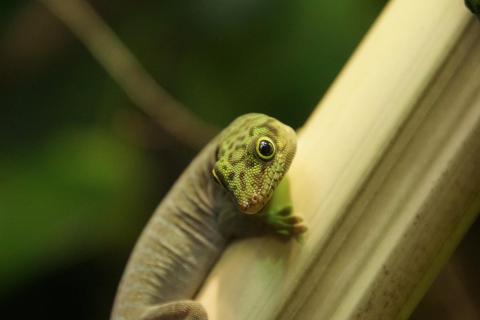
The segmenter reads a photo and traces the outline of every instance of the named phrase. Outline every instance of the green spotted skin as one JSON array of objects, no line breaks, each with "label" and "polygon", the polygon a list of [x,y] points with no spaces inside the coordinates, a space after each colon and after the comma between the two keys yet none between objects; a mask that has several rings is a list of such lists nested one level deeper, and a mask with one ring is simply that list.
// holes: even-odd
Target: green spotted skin
[{"label": "green spotted skin", "polygon": [[[290,127],[286,126],[275,119],[262,114],[247,114],[234,121],[220,136],[217,154],[217,161],[213,169],[213,174],[219,181],[232,195],[239,209],[246,213],[258,213],[270,199],[275,189],[290,166],[296,151],[296,134]],[[267,160],[262,158],[258,153],[257,146],[259,141],[264,138],[273,143],[275,151],[272,158]]]},{"label": "green spotted skin", "polygon": [[[118,288],[111,316],[111,320],[208,320],[207,313],[201,304],[193,300],[201,285],[229,242],[234,238],[261,234],[269,231],[282,236],[295,236],[305,231],[300,218],[290,214],[291,208],[285,176],[295,153],[296,139],[293,129],[270,117],[260,114],[248,114],[238,118],[223,131],[202,150],[180,177],[157,208],[138,240],[128,262]],[[263,141],[262,148],[258,149],[258,142]]]}]

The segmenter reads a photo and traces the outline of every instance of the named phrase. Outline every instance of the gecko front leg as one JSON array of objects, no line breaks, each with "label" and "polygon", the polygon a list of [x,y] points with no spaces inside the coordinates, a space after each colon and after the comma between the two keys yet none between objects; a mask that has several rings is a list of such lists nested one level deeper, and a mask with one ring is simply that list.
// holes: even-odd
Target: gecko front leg
[{"label": "gecko front leg", "polygon": [[278,185],[269,201],[261,211],[256,214],[250,215],[239,215],[238,210],[227,207],[226,206],[219,216],[222,218],[220,222],[221,228],[225,233],[226,237],[242,238],[260,236],[269,233],[273,233],[287,238],[300,236],[307,231],[307,227],[305,226],[301,217],[297,215],[293,215],[293,208],[290,193],[290,187],[288,177],[285,177]]},{"label": "gecko front leg", "polygon": [[277,234],[290,237],[300,235],[307,231],[307,227],[303,223],[303,219],[299,216],[291,214],[293,210],[290,192],[290,186],[288,177],[285,177],[278,185],[271,199],[267,205],[262,211],[267,226],[273,230]]}]

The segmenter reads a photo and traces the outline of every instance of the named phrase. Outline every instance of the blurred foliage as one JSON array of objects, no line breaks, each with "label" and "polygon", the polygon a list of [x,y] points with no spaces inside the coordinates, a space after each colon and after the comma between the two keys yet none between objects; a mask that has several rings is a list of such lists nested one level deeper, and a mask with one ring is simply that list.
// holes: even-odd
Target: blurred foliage
[{"label": "blurred foliage", "polygon": [[105,246],[122,240],[132,220],[132,214],[142,204],[138,202],[146,191],[145,183],[148,179],[146,168],[150,165],[144,156],[130,146],[124,144],[107,131],[100,129],[76,129],[70,128],[62,131],[62,135],[53,137],[34,150],[24,151],[2,161],[0,165],[5,171],[2,177],[0,201],[0,232],[3,241],[0,242],[0,276],[1,290],[5,290],[9,284],[19,281],[16,277],[24,277],[33,272],[38,272],[91,250],[98,250]]},{"label": "blurred foliage", "polygon": [[[120,19],[111,23],[123,39],[133,47],[139,58],[168,90],[197,112],[202,118],[223,126],[236,115],[255,110],[272,114],[295,126],[301,125],[308,113],[317,103],[381,8],[383,1],[365,1],[360,4],[356,1],[330,2],[307,1],[297,2],[283,0],[249,1],[229,1],[212,0],[183,2],[168,1],[158,2],[146,2],[144,7],[130,8],[128,20]],[[146,37],[138,37],[138,30],[144,30]]]}]

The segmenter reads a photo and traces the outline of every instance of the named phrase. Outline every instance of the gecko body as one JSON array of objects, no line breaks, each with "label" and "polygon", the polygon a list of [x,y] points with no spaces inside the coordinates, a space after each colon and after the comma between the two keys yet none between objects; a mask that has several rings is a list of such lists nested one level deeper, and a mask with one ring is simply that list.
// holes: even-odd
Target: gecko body
[{"label": "gecko body", "polygon": [[127,265],[118,289],[112,313],[111,320],[194,320],[204,320],[208,318],[201,304],[192,300],[214,264],[232,238],[259,234],[271,230],[283,235],[290,236],[300,234],[306,230],[299,217],[291,215],[291,207],[285,190],[288,186],[283,178],[290,165],[296,150],[296,135],[292,129],[275,119],[262,114],[247,114],[236,119],[203,149],[177,181],[156,210],[139,238]]}]

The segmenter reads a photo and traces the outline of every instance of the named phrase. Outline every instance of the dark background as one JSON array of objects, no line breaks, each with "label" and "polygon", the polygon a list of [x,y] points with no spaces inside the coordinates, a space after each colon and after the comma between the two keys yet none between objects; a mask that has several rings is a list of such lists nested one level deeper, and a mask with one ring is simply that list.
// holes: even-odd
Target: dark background
[{"label": "dark background", "polygon": [[[5,319],[104,319],[108,317],[117,283],[135,240],[149,216],[168,189],[199,149],[168,133],[136,106],[68,29],[39,2],[2,0],[0,6],[0,316]],[[385,4],[384,0],[344,1],[231,0],[162,1],[90,0],[91,4],[114,30],[163,88],[180,101],[198,118],[218,128],[223,127],[238,115],[251,111],[268,113],[297,128],[302,125]],[[477,223],[467,236],[453,258],[414,315],[414,319],[475,319],[479,314],[479,260],[477,247],[479,240]]]}]

